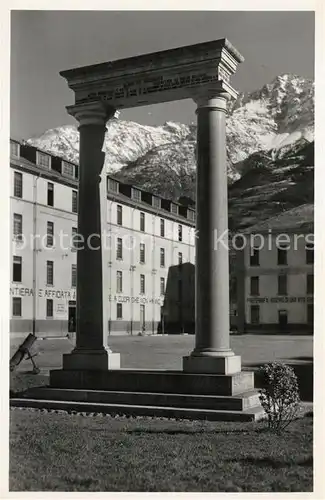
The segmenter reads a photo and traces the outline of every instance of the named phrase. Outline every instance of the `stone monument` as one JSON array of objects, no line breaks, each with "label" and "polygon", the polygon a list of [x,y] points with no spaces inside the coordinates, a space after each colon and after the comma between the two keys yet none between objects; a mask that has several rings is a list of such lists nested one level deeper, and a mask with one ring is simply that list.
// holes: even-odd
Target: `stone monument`
[{"label": "stone monument", "polygon": [[[63,356],[63,369],[50,372],[50,389],[39,390],[39,398],[94,402],[116,406],[116,399],[104,391],[125,391],[124,404],[137,413],[154,415],[175,413],[203,418],[224,419],[255,419],[262,414],[254,387],[253,372],[241,372],[241,358],[230,349],[228,236],[226,142],[225,124],[227,101],[230,97],[236,98],[237,94],[230,84],[230,78],[244,59],[226,38],[208,42],[60,72],[75,94],[75,103],[66,109],[78,121],[80,133],[78,231],[85,243],[77,252],[77,312],[76,345],[72,352]],[[107,344],[104,325],[102,268],[100,186],[104,157],[102,150],[107,122],[119,109],[183,99],[192,98],[197,105],[197,180],[196,217],[197,223],[195,287],[196,293],[196,323],[195,348],[189,356],[183,357],[183,371],[135,370],[121,369],[119,354],[111,351]],[[98,235],[92,245],[98,247],[96,251],[90,249],[86,242],[94,234]],[[224,242],[219,241],[224,234]]]}]

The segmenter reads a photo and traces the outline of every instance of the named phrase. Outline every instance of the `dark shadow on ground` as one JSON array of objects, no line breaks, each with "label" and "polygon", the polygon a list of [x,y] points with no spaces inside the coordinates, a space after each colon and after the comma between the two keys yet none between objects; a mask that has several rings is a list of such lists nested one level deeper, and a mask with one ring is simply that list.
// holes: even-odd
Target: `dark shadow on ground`
[{"label": "dark shadow on ground", "polygon": [[268,336],[285,336],[289,338],[292,336],[300,336],[313,337],[314,333],[313,330],[303,329],[299,329],[297,328],[285,330],[273,329],[268,330],[268,329],[261,330],[261,327],[255,329],[249,328],[245,328],[244,331],[240,331],[235,334],[242,335],[259,335],[267,337]]},{"label": "dark shadow on ground", "polygon": [[[264,422],[258,422],[260,423],[252,422],[254,423],[242,422],[243,428],[237,429],[231,429],[227,428],[223,429],[204,429],[206,428],[198,429],[183,429],[150,429],[146,428],[140,429],[125,429],[126,434],[167,434],[171,436],[183,435],[202,434],[206,435],[209,434],[212,436],[216,434],[236,434],[240,435],[245,434],[253,434],[269,433],[270,431]],[[231,421],[227,423],[231,425]]]},{"label": "dark shadow on ground", "polygon": [[156,434],[179,435],[189,435],[202,434],[206,435],[209,434],[213,435],[218,434],[236,434],[240,435],[242,434],[257,433],[261,433],[268,432],[268,428],[264,427],[255,429],[251,428],[247,429],[225,430],[219,430],[215,429],[211,430],[202,429],[190,430],[182,430],[160,429],[137,429],[125,430],[126,433],[133,434]]},{"label": "dark shadow on ground", "polygon": [[313,467],[313,457],[309,456],[308,458],[302,459],[298,461],[286,461],[276,460],[269,457],[257,458],[259,457],[246,457],[241,459],[237,459],[239,458],[227,460],[225,461],[231,463],[236,463],[241,462],[245,465],[251,465],[259,467],[264,467],[268,468],[271,467],[275,469],[287,467],[292,467],[293,465],[298,466],[308,466]]},{"label": "dark shadow on ground", "polygon": [[[301,356],[282,360],[285,364],[293,368],[298,380],[299,391],[300,393],[300,397],[302,401],[311,402],[313,401],[313,357]],[[254,364],[245,365],[245,370],[253,370],[255,374],[255,388],[262,388],[263,384],[261,378],[258,374],[257,371],[261,364],[254,363]]]}]

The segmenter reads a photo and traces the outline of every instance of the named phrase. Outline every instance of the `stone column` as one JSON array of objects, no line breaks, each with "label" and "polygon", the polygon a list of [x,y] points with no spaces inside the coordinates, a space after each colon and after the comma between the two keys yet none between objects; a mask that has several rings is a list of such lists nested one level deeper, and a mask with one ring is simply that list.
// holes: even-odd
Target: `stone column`
[{"label": "stone column", "polygon": [[195,348],[190,356],[183,358],[183,370],[187,372],[231,374],[241,371],[241,359],[230,349],[229,292],[228,221],[226,133],[225,125],[226,109],[228,94],[221,91],[209,97],[197,99],[197,181],[196,204],[196,262],[195,266],[196,318]]},{"label": "stone column", "polygon": [[[112,352],[106,345],[107,341],[103,322],[107,305],[105,297],[103,302],[103,273],[102,250],[102,225],[101,216],[103,212],[100,201],[100,193],[104,188],[100,188],[101,178],[105,155],[102,150],[106,129],[106,122],[113,115],[115,110],[106,108],[102,102],[96,102],[67,107],[68,112],[79,121],[80,143],[79,166],[78,213],[77,270],[76,347],[71,353],[63,356],[63,369],[98,370],[116,369],[120,367],[120,355]],[[104,174],[102,182],[107,181]]]}]

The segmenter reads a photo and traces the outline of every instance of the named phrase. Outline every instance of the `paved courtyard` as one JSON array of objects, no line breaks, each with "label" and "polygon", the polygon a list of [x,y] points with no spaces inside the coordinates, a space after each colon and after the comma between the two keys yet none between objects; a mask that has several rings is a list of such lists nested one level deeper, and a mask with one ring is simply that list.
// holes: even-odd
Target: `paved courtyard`
[{"label": "paved courtyard", "polygon": [[[194,336],[152,336],[144,337],[114,336],[109,338],[109,344],[114,352],[121,352],[121,368],[144,369],[182,369],[182,356],[189,354],[193,348],[195,340]],[[243,367],[250,367],[274,360],[280,360],[290,363],[310,363],[313,355],[313,336],[289,335],[245,335],[241,336],[231,336],[231,346],[235,353],[242,356]],[[35,344],[35,348],[38,353],[36,360],[43,373],[47,373],[51,369],[61,368],[62,364],[62,354],[71,352],[73,348],[73,341],[66,339],[50,339],[46,340],[38,340]],[[21,339],[11,339],[11,354],[17,348],[22,341]],[[25,371],[30,369],[31,365],[30,361],[23,361],[19,367],[19,370]]]}]

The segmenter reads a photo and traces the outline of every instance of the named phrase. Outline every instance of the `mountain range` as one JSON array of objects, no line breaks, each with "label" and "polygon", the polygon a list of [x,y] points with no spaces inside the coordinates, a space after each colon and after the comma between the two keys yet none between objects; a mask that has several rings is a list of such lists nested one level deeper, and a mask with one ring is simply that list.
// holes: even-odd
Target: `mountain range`
[{"label": "mountain range", "polygon": [[[244,227],[278,212],[305,203],[313,203],[314,131],[314,85],[313,81],[294,75],[283,74],[258,90],[241,94],[229,103],[226,126],[227,134],[227,160],[229,187],[229,205],[230,227]],[[106,171],[123,180],[168,198],[178,199],[183,196],[195,199],[196,161],[196,125],[190,125],[168,122],[161,126],[147,126],[114,118],[108,122],[104,147]],[[79,151],[79,134],[76,126],[66,125],[47,131],[39,137],[29,138],[27,142],[39,148],[77,163]]]}]

